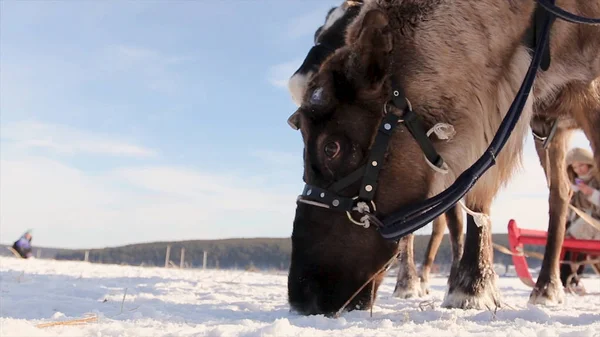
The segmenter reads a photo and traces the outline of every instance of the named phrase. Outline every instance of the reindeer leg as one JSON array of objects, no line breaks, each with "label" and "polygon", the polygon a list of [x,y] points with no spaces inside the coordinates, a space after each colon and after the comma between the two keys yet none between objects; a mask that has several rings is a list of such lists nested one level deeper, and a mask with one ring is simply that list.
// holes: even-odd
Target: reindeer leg
[{"label": "reindeer leg", "polygon": [[454,278],[457,272],[460,261],[463,255],[464,244],[463,229],[463,221],[461,209],[456,205],[446,212],[446,216],[449,230],[450,234],[450,240],[452,248],[452,262],[451,267],[450,278]]},{"label": "reindeer leg", "polygon": [[[559,127],[549,144],[547,150],[543,149],[542,144],[536,143],[536,149],[542,165],[549,178],[550,185],[549,198],[549,214],[548,237],[541,269],[535,287],[530,295],[529,302],[533,304],[563,303],[565,295],[559,273],[559,260],[565,233],[565,227],[567,215],[570,190],[566,173],[565,161],[566,145],[570,131]],[[548,157],[546,161],[546,150]]]},{"label": "reindeer leg", "polygon": [[[447,224],[449,224],[450,229],[453,257],[453,270],[457,266],[461,256],[463,247],[462,236],[462,221],[460,211],[456,205],[450,210],[433,221],[433,227],[422,267],[419,276],[420,288],[415,295],[413,275],[414,264],[414,255],[408,253],[403,253],[399,258],[399,269],[394,292],[394,296],[402,298],[407,298],[429,294],[429,276],[431,268],[440,246]],[[413,247],[412,243],[407,242],[404,244]],[[410,253],[414,252],[412,247]],[[399,248],[404,249],[404,245]]]},{"label": "reindeer leg", "polygon": [[446,215],[441,215],[433,221],[432,232],[426,251],[424,260],[421,268],[419,277],[420,281],[421,290],[423,294],[429,294],[429,277],[430,271],[436,256],[447,226]]},{"label": "reindeer leg", "polygon": [[393,294],[394,297],[407,298],[417,297],[421,296],[419,284],[419,280],[417,276],[416,268],[414,262],[414,234],[409,234],[400,240],[399,245],[400,255],[398,259],[398,272],[396,284]]},{"label": "reindeer leg", "polygon": [[[449,278],[447,291],[441,307],[450,308],[475,309],[484,309],[493,310],[500,305],[499,292],[496,285],[496,274],[493,268],[493,257],[491,227],[491,223],[487,221],[479,227],[472,215],[467,214],[467,232],[464,253],[456,270],[454,277]],[[481,206],[467,200],[467,207],[473,211],[489,214],[491,201]]]},{"label": "reindeer leg", "polygon": [[455,274],[463,252],[464,242],[462,233],[463,231],[463,223],[461,210],[458,206],[454,206],[443,215],[434,220],[432,232],[428,245],[421,271],[420,278],[422,294],[429,294],[429,277],[430,271],[440,246],[446,228],[448,228],[450,233],[450,240],[452,252],[452,260],[450,278]]}]

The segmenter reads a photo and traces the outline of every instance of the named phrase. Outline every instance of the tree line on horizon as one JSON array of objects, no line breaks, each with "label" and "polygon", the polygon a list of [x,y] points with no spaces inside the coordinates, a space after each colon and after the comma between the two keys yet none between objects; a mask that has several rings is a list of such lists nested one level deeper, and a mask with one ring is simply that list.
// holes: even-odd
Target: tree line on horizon
[{"label": "tree line on horizon", "polygon": [[[178,266],[180,262],[181,247],[185,247],[184,261],[187,268],[202,268],[203,263],[204,251],[207,252],[207,268],[234,269],[269,269],[288,270],[291,253],[291,238],[252,238],[248,239],[196,240],[172,242],[159,242],[135,244],[123,246],[89,250],[88,260],[93,263],[154,266],[161,267],[165,265],[166,246],[171,245],[169,261]],[[41,257],[59,260],[84,260],[85,250],[60,249],[36,247],[43,250]],[[440,266],[449,266],[452,258],[448,233],[443,238],[434,263]],[[416,264],[422,263],[430,235],[415,235],[414,243]],[[494,250],[494,263],[505,265],[512,265],[512,257]],[[508,247],[508,239],[507,234],[493,234],[493,242]],[[544,246],[527,246],[527,250],[543,253]],[[528,259],[530,267],[535,268],[540,266],[541,261],[534,259]]]}]

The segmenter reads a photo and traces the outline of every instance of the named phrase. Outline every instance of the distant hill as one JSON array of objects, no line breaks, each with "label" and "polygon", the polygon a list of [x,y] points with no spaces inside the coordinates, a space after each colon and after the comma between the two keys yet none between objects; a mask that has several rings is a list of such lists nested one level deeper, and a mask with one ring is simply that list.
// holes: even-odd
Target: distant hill
[{"label": "distant hill", "polygon": [[[134,244],[124,246],[89,250],[89,261],[97,263],[135,265],[158,266],[164,266],[167,245],[171,245],[170,259],[175,265],[179,265],[181,248],[185,247],[185,262],[187,267],[196,268],[202,267],[203,259],[203,252],[207,250],[207,268],[238,269],[250,268],[267,269],[288,269],[291,251],[291,238],[249,238],[244,239],[199,240]],[[41,249],[41,258],[46,258],[60,260],[84,260],[85,250],[80,250],[38,247],[34,247],[34,255],[38,254],[36,249]],[[445,234],[434,263],[444,266],[448,265],[452,259],[448,234]],[[417,265],[422,262],[429,239],[429,235],[415,235],[415,256]],[[494,250],[494,262],[503,265],[512,265],[511,257]],[[507,234],[493,234],[493,242],[508,247]],[[541,261],[534,259],[529,259],[530,268],[540,267]],[[527,250],[539,252],[544,252],[544,247],[528,246]],[[2,249],[0,255],[7,256],[12,254],[8,249]]]}]

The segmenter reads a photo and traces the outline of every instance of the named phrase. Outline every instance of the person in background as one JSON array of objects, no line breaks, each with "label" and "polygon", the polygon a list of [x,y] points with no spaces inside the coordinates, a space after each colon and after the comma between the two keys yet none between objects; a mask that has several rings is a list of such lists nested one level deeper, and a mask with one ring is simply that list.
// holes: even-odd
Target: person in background
[{"label": "person in background", "polygon": [[[572,185],[573,193],[570,201],[571,205],[586,213],[592,217],[600,221],[600,183],[597,170],[592,153],[588,150],[581,148],[573,148],[567,155],[567,174]],[[600,230],[589,224],[575,213],[571,211],[568,218],[570,225],[565,234],[569,237],[579,239],[596,240],[600,240]]]},{"label": "person in background", "polygon": [[[600,183],[598,170],[595,166],[595,162],[592,154],[589,150],[582,148],[573,148],[568,152],[566,157],[567,173],[573,193],[570,202],[572,206],[580,210],[594,218],[600,220]],[[567,220],[567,229],[565,234],[565,238],[570,238],[590,240],[600,240],[600,230],[588,223],[575,212],[570,209]],[[567,279],[573,272],[569,264],[562,264],[560,270],[560,275],[563,286],[567,286]],[[576,274],[570,282],[570,286],[579,286],[579,276],[583,271],[586,266],[582,265],[578,269]],[[571,258],[568,251],[565,255],[564,260],[568,260]]]},{"label": "person in background", "polygon": [[26,231],[17,241],[14,242],[12,248],[20,254],[22,258],[30,258],[32,255],[32,248],[31,244],[32,236],[30,231]]}]

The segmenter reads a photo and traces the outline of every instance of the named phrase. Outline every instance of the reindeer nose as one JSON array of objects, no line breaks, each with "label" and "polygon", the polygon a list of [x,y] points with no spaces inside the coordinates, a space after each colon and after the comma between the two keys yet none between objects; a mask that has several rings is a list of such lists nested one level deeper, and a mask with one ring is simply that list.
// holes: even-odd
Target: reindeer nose
[{"label": "reindeer nose", "polygon": [[290,303],[293,310],[303,315],[316,315],[324,313],[319,303],[320,295],[320,287],[316,283],[312,282],[302,282],[297,286],[298,288],[294,291],[295,295],[294,298],[290,298]]}]

